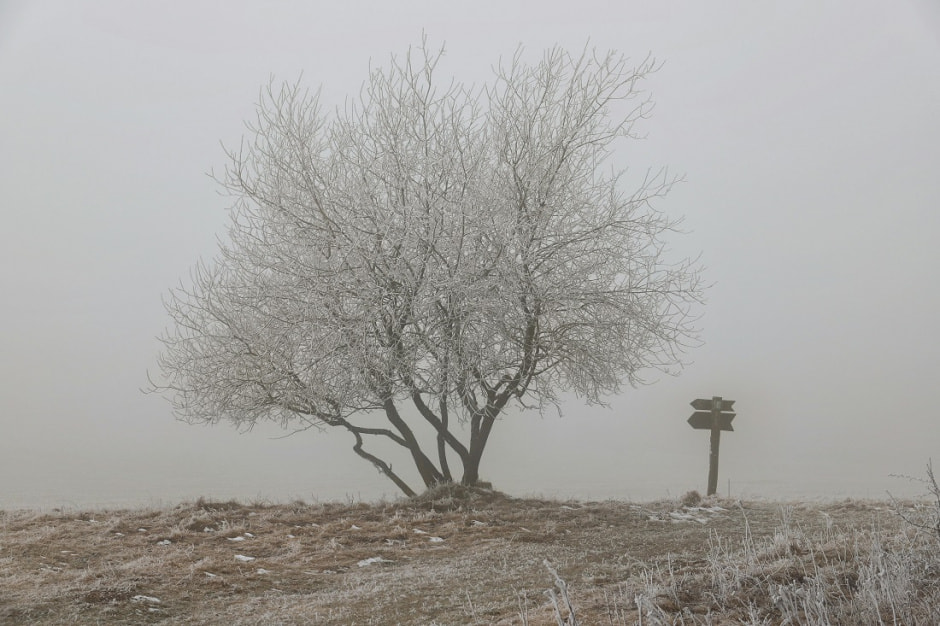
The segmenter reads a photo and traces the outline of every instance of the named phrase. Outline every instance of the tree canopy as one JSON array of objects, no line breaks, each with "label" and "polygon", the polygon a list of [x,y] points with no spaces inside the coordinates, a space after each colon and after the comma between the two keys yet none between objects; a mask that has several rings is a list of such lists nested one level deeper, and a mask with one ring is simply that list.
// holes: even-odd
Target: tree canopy
[{"label": "tree canopy", "polygon": [[[696,340],[693,310],[703,294],[695,261],[668,262],[663,238],[677,223],[650,206],[677,182],[664,171],[650,172],[630,190],[608,161],[617,142],[636,137],[634,125],[648,115],[652,105],[638,84],[656,67],[652,58],[635,65],[616,53],[547,51],[537,64],[525,64],[521,50],[481,88],[434,80],[443,53],[424,46],[371,71],[358,97],[336,111],[324,112],[317,96],[292,83],[263,89],[255,119],[219,181],[235,197],[229,235],[214,260],[195,266],[190,283],[170,292],[165,304],[173,320],[159,362],[165,380],[155,386],[167,393],[179,417],[194,422],[229,421],[242,426],[273,419],[288,428],[335,427],[352,434],[354,449],[408,494],[416,493],[408,478],[365,446],[372,437],[396,443],[408,452],[424,486],[455,480],[475,485],[484,448],[497,419],[509,405],[540,408],[557,403],[565,391],[594,403],[640,381],[643,370],[679,364],[683,349]],[[422,447],[420,429],[430,433],[437,445]]]}]

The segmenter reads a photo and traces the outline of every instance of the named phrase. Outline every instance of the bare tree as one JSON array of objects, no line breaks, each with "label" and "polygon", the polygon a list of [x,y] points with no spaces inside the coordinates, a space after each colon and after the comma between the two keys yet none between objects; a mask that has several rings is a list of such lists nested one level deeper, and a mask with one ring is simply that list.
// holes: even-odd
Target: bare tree
[{"label": "bare tree", "polygon": [[[649,206],[675,183],[664,171],[649,174],[633,191],[625,192],[622,173],[604,169],[615,140],[635,137],[634,127],[652,108],[637,84],[656,67],[649,58],[634,67],[616,53],[571,55],[558,47],[547,52],[537,65],[524,64],[521,51],[483,88],[435,84],[434,73],[443,53],[423,46],[371,73],[358,99],[325,116],[317,98],[294,84],[263,90],[255,120],[219,182],[236,197],[228,239],[213,262],[196,265],[190,286],[172,291],[165,304],[176,325],[164,337],[160,364],[165,380],[154,387],[168,394],[179,417],[192,422],[230,421],[247,428],[261,420],[275,420],[286,428],[337,427],[352,434],[355,450],[410,496],[416,492],[388,461],[365,449],[375,437],[399,445],[409,453],[425,486],[456,480],[452,461],[459,460],[461,482],[477,483],[482,455],[497,419],[511,403],[527,408],[557,405],[560,392],[574,392],[590,403],[639,381],[644,368],[668,369],[695,335],[690,309],[702,296],[698,269],[692,261],[665,262],[662,236],[677,224]],[[437,442],[423,449],[419,426]]]}]

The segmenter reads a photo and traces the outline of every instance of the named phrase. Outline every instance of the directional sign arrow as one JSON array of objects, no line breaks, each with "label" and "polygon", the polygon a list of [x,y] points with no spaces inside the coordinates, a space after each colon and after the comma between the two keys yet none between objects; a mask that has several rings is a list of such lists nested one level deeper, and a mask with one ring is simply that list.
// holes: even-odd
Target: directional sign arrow
[{"label": "directional sign arrow", "polygon": [[[697,411],[688,419],[688,423],[695,429],[712,429],[713,419],[713,413],[706,411]],[[736,414],[732,413],[719,413],[717,423],[719,430],[732,431],[734,430],[731,423]]]},{"label": "directional sign arrow", "polygon": [[[713,402],[712,399],[697,399],[691,402],[691,406],[697,410],[704,411],[712,410],[713,406]],[[722,411],[731,411],[735,400],[722,399],[720,408],[718,409]]]}]

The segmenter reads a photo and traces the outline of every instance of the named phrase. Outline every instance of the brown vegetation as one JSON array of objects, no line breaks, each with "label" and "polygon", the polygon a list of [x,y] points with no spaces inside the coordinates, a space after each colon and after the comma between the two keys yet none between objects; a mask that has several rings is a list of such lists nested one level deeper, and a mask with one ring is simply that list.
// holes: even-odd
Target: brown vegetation
[{"label": "brown vegetation", "polygon": [[[675,500],[633,505],[625,502],[567,502],[511,498],[489,490],[446,487],[417,498],[382,504],[246,504],[200,500],[164,510],[0,512],[0,622],[7,624],[126,623],[179,624],[710,624],[939,623],[940,543],[899,518],[890,504],[852,501],[823,504],[744,503],[708,498],[692,506]],[[575,615],[570,617],[563,595],[567,594]]]}]

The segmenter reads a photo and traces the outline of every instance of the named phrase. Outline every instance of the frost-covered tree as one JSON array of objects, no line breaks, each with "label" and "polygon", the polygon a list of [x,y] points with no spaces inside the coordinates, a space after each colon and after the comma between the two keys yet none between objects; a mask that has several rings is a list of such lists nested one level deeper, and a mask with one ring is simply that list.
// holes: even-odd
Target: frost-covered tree
[{"label": "frost-covered tree", "polygon": [[219,180],[235,198],[229,235],[216,260],[194,267],[191,284],[171,292],[165,304],[175,324],[164,336],[159,364],[165,379],[154,386],[169,395],[178,417],[193,422],[229,421],[244,428],[269,419],[289,428],[330,427],[349,431],[355,451],[410,495],[416,493],[404,476],[365,444],[378,438],[398,445],[409,454],[425,487],[457,479],[470,486],[478,482],[481,457],[497,420],[509,406],[545,408],[572,391],[590,404],[637,382],[644,368],[670,369],[695,335],[690,312],[701,295],[698,267],[690,260],[666,263],[662,238],[676,223],[649,206],[676,182],[663,171],[649,174],[626,191],[625,177],[606,162],[618,140],[635,138],[634,125],[651,111],[638,83],[655,68],[651,58],[635,66],[615,53],[548,51],[536,65],[525,64],[521,53],[495,69],[493,81],[480,89],[433,80],[442,52],[421,47],[369,74],[358,99],[329,114],[297,84],[264,90],[248,135]]}]

